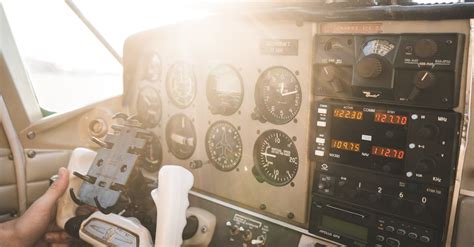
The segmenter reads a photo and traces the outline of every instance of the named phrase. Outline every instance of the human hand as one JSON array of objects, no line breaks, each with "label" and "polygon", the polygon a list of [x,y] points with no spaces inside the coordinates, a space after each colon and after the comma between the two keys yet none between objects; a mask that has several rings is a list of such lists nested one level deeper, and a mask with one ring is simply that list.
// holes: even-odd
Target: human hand
[{"label": "human hand", "polygon": [[[21,217],[17,219],[1,224],[0,225],[0,236],[5,242],[0,243],[0,245],[6,244],[6,246],[32,246],[41,239],[43,235],[47,232],[50,221],[55,211],[56,201],[61,197],[68,187],[69,171],[65,168],[60,168],[58,172],[59,177],[39,199],[35,201]],[[60,238],[50,237],[51,240],[64,238],[66,233],[62,232],[63,233],[47,233],[55,235],[60,234]],[[48,234],[44,237],[47,238]]]}]

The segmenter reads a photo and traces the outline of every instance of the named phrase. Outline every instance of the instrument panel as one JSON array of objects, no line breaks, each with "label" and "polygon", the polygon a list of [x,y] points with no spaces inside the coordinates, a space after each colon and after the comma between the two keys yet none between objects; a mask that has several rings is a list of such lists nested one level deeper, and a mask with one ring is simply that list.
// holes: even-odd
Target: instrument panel
[{"label": "instrument panel", "polygon": [[[384,32],[375,34],[346,32],[320,33],[323,24],[221,17],[217,23],[213,18],[161,28],[129,38],[124,50],[125,66],[124,78],[129,87],[128,103],[131,111],[150,124],[162,145],[162,164],[179,164],[190,170],[195,178],[194,191],[237,205],[308,230],[312,234],[341,243],[365,246],[385,242],[422,246],[445,241],[447,222],[445,215],[449,213],[459,145],[462,105],[462,67],[465,28],[452,29],[453,25],[441,25],[437,31],[426,35],[423,22],[407,27],[401,22],[383,22]],[[154,64],[160,68],[142,69],[144,64]],[[357,214],[367,216],[362,223]],[[345,222],[341,212],[349,213]],[[337,239],[337,233],[341,233],[343,238]]]},{"label": "instrument panel", "polygon": [[[164,164],[179,164],[191,170],[195,178],[194,190],[215,196],[301,226],[308,220],[308,197],[300,196],[309,194],[310,168],[307,154],[309,112],[311,93],[310,89],[311,79],[311,64],[303,62],[311,60],[311,24],[297,26],[292,23],[275,23],[270,25],[273,34],[265,34],[248,19],[224,19],[225,24],[203,19],[199,25],[183,24],[178,27],[152,32],[134,56],[136,60],[135,68],[130,73],[134,92],[129,109],[141,119],[148,120],[161,141]],[[142,69],[144,64],[155,64],[162,69]],[[238,39],[223,34],[229,30],[240,34]],[[270,54],[282,53],[278,49],[288,50],[289,54],[276,57]],[[287,42],[292,47],[297,42],[296,54],[293,48],[285,48]],[[292,40],[283,40],[291,34]],[[245,54],[258,54],[255,58]],[[153,70],[154,76],[146,76]],[[214,44],[227,44],[218,47]],[[161,111],[156,109],[161,104]]]}]

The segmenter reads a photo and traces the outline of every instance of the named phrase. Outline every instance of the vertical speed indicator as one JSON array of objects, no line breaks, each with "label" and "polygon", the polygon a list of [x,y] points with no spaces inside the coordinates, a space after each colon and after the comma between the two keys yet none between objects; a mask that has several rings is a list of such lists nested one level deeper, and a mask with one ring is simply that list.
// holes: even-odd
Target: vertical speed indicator
[{"label": "vertical speed indicator", "polygon": [[281,131],[277,130],[268,130],[261,134],[256,141],[254,148],[254,166],[253,170],[254,175],[259,182],[263,182],[264,181],[275,186],[283,186],[291,182],[297,174],[299,163],[299,159],[297,149],[292,139],[288,135]]}]

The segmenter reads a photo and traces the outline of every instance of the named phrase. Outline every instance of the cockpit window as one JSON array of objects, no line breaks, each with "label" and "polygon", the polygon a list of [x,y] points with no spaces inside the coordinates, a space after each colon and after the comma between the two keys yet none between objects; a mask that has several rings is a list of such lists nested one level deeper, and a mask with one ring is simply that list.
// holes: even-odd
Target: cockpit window
[{"label": "cockpit window", "polygon": [[43,110],[51,112],[63,112],[75,109],[114,96],[122,94],[122,67],[108,52],[63,1],[2,0],[2,4],[6,13],[15,40],[27,70],[39,104]]}]

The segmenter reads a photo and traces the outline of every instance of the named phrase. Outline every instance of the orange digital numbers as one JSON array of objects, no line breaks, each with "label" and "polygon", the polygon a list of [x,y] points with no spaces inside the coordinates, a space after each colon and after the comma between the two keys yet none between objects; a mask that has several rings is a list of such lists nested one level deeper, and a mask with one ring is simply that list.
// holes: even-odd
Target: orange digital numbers
[{"label": "orange digital numbers", "polygon": [[373,155],[385,157],[398,159],[402,160],[404,158],[405,152],[402,150],[389,148],[377,146],[372,146],[372,149],[371,154]]},{"label": "orange digital numbers", "polygon": [[358,143],[333,139],[331,141],[331,147],[337,149],[345,150],[349,151],[358,152],[360,151],[360,144]]},{"label": "orange digital numbers", "polygon": [[335,110],[334,108],[333,116],[339,118],[349,119],[354,120],[362,120],[363,118],[363,112],[361,111],[357,111],[344,109],[336,108]]},{"label": "orange digital numbers", "polygon": [[375,122],[391,124],[406,125],[408,120],[407,116],[398,115],[376,112],[374,116],[374,120]]}]

